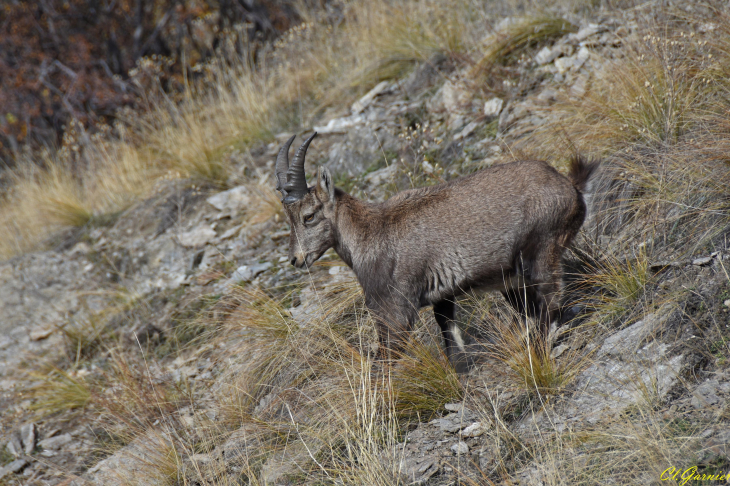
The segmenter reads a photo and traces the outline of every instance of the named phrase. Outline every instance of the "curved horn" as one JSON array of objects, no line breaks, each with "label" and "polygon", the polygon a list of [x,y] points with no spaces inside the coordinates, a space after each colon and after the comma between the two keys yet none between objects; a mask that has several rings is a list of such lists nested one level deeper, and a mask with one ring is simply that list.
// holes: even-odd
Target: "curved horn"
[{"label": "curved horn", "polygon": [[281,148],[276,159],[275,170],[277,181],[276,190],[280,191],[285,198],[287,194],[284,189],[287,179],[286,173],[289,167],[288,152],[290,147],[296,136],[297,135],[293,135]]},{"label": "curved horn", "polygon": [[304,171],[305,155],[309,145],[313,139],[318,134],[315,131],[310,137],[306,139],[297,151],[295,156],[286,174],[287,178],[287,182],[283,189],[288,192],[287,199],[291,202],[301,198],[308,193],[306,178]]}]

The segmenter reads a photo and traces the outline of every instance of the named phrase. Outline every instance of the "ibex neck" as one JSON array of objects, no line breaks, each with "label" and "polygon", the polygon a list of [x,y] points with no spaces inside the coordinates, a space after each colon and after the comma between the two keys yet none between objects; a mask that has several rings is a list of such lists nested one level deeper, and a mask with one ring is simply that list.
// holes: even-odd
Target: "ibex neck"
[{"label": "ibex neck", "polygon": [[336,189],[336,222],[335,226],[336,234],[336,240],[334,246],[336,252],[349,267],[354,269],[358,262],[353,260],[354,257],[361,259],[367,254],[366,247],[367,241],[381,236],[378,231],[379,223],[378,214],[373,205],[351,196],[340,189]]}]

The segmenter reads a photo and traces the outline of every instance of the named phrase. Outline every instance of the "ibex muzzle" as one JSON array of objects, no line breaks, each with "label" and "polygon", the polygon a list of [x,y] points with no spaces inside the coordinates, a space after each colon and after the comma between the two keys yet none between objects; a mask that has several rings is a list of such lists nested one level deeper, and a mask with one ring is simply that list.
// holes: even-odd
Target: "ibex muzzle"
[{"label": "ibex muzzle", "polygon": [[280,150],[276,163],[277,188],[283,195],[282,201],[291,225],[289,260],[297,267],[311,266],[328,248],[333,248],[356,275],[363,289],[367,306],[375,317],[382,352],[402,344],[417,318],[419,307],[433,305],[435,317],[442,330],[448,356],[461,372],[464,368],[463,340],[454,322],[456,297],[472,289],[500,290],[514,307],[538,319],[541,333],[546,337],[551,323],[558,315],[562,276],[561,255],[580,229],[587,210],[581,192],[597,164],[586,163],[577,157],[572,160],[568,177],[563,176],[543,161],[519,161],[496,166],[440,185],[404,191],[381,203],[363,202],[334,187],[328,168],[319,167],[316,184],[308,188],[304,172],[305,153],[316,132],[300,146],[290,166],[287,153],[294,137],[288,140]]}]

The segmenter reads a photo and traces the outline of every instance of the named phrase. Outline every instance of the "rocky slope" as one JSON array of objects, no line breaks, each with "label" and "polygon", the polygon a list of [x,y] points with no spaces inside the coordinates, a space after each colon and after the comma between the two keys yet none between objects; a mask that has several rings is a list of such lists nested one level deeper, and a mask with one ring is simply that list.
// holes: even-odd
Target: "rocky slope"
[{"label": "rocky slope", "polygon": [[[324,401],[302,399],[306,391],[336,386],[353,371],[344,365],[320,371],[319,348],[306,358],[276,349],[274,356],[312,371],[306,378],[288,380],[282,370],[232,415],[225,402],[244,375],[263,371],[257,366],[268,358],[268,328],[245,327],[252,312],[267,306],[257,292],[273,294],[291,338],[303,348],[320,338],[320,322],[338,322],[365,333],[358,339],[342,331],[367,356],[373,338],[352,273],[330,253],[308,273],[287,264],[288,228],[273,192],[273,161],[280,143],[291,134],[281,132],[272,143],[228,155],[236,171],[226,192],[191,181],[162,181],[151,196],[129,208],[109,226],[81,228],[59,235],[49,249],[0,263],[0,443],[7,444],[0,471],[0,484],[242,484],[367,483],[365,476],[335,475],[336,466],[386,479],[381,484],[660,484],[663,470],[697,467],[701,473],[730,472],[730,368],[730,252],[725,229],[702,243],[700,234],[665,244],[646,238],[647,213],[611,230],[601,226],[601,191],[615,174],[611,159],[593,187],[593,214],[565,265],[569,273],[565,315],[552,350],[554,372],[560,378],[544,388],[519,377],[519,367],[492,350],[504,345],[487,329],[505,304],[496,295],[461,305],[460,319],[472,337],[476,365],[454,383],[453,371],[443,371],[449,392],[435,398],[431,410],[399,417],[399,432],[356,461],[347,462],[347,439],[310,432]],[[525,154],[542,152],[534,143],[546,126],[556,126],[555,104],[585,98],[612,58],[645,35],[645,27],[621,12],[604,13],[580,20],[574,31],[536,46],[507,68],[498,95],[475,89],[473,69],[443,58],[430,59],[403,78],[381,83],[349,108],[332,111],[314,127],[320,134],[308,153],[307,173],[325,163],[348,192],[377,201],[410,186],[436,183]],[[601,306],[600,281],[594,278],[618,267],[631,280],[640,266],[641,288],[616,311]],[[68,388],[57,383],[89,388],[89,398],[76,406],[52,406],[47,396],[67,397]],[[129,386],[154,405],[120,410],[107,402],[136,401],[126,391]],[[423,339],[428,342],[430,317],[424,312]],[[131,437],[122,433],[135,419],[137,428]],[[277,447],[271,446],[271,430],[277,432]],[[331,321],[328,312],[336,306],[340,313]],[[194,446],[172,448],[177,441]]]}]

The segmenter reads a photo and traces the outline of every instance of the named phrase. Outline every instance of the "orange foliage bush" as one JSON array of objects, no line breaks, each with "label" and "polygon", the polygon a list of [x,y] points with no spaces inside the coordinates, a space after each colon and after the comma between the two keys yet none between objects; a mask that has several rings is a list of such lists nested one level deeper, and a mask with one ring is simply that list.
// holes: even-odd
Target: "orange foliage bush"
[{"label": "orange foliage bush", "polygon": [[296,15],[292,0],[241,1],[237,0],[125,0],[109,1],[87,0],[19,0],[4,3],[0,8],[0,161],[11,162],[15,153],[25,145],[59,145],[66,124],[74,118],[87,128],[106,123],[121,106],[141,107],[140,102],[152,86],[173,94],[182,90],[186,76],[194,75],[196,64],[210,58],[225,42],[228,55],[250,55],[254,44],[258,45],[290,27]]}]

